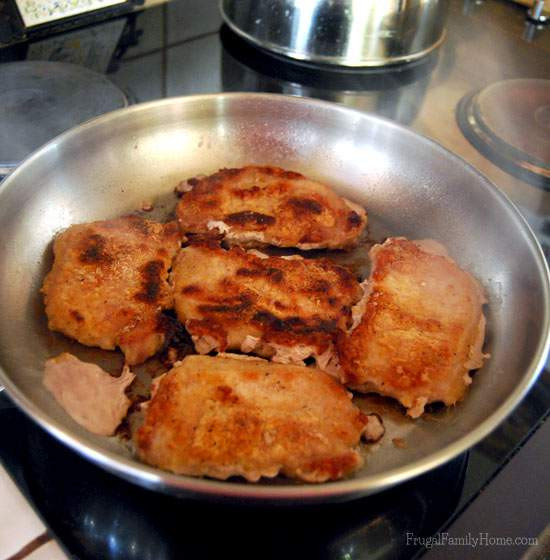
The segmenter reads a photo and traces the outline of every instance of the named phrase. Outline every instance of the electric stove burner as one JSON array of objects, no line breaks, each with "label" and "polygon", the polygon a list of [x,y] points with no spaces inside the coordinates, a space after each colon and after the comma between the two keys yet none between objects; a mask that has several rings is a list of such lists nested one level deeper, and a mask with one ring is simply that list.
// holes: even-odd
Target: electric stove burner
[{"label": "electric stove burner", "polygon": [[123,92],[102,75],[82,67],[66,63],[38,61],[25,61],[2,65],[0,86],[0,175],[7,173],[38,147],[62,132],[91,118],[109,111],[127,106],[128,102]]},{"label": "electric stove burner", "polygon": [[506,171],[536,186],[550,190],[550,80],[524,79],[516,79],[498,82],[463,98],[457,109],[457,120],[462,131],[468,140],[483,154]]}]

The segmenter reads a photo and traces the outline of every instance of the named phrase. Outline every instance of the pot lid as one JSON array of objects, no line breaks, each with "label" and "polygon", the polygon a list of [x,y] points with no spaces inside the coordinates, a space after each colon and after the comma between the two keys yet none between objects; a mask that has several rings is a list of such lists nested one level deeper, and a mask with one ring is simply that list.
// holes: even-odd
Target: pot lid
[{"label": "pot lid", "polygon": [[10,169],[14,167],[33,151],[46,142],[64,131],[102,113],[127,106],[128,102],[124,93],[102,75],[80,66],[64,63],[44,61],[21,61],[2,65],[2,78],[0,82],[0,168]]},{"label": "pot lid", "polygon": [[526,79],[517,79],[498,82],[476,92],[469,94],[461,100],[457,110],[457,120],[465,136],[479,151],[504,170],[530,183],[546,189],[550,188],[550,80]]}]

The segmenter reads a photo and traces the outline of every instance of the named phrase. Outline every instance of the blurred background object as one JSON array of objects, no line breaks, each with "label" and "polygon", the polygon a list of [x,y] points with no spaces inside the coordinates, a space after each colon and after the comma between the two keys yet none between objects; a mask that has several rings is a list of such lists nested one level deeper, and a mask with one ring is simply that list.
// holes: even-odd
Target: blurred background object
[{"label": "blurred background object", "polygon": [[73,64],[44,61],[23,61],[0,65],[0,131],[0,175],[6,174],[17,166],[26,156],[46,142],[61,133],[91,118],[112,110],[124,107],[128,104],[125,94],[103,75]]},{"label": "blurred background object", "polygon": [[512,0],[522,5],[530,7],[527,11],[527,17],[534,21],[543,23],[548,21],[548,17],[550,16],[550,2],[547,0]]},{"label": "blurred background object", "polygon": [[477,149],[503,169],[521,179],[544,189],[550,189],[550,80],[522,79],[499,81],[477,92],[470,93],[462,99],[457,109],[457,118],[462,131]]},{"label": "blurred background object", "polygon": [[317,98],[338,103],[364,111],[375,112],[404,124],[410,124],[416,116],[429,83],[431,74],[437,63],[437,53],[432,53],[418,61],[382,69],[344,69],[328,65],[304,64],[274,55],[256,47],[233,33],[228,27],[224,27],[219,34],[223,48],[221,54],[221,77],[223,91],[261,91]]},{"label": "blurred background object", "polygon": [[298,60],[352,67],[381,66],[414,60],[422,57],[441,44],[444,38],[444,29],[448,6],[447,0],[411,0],[407,2],[396,0],[341,0],[337,2],[330,0],[221,0],[220,5],[224,19],[231,29],[247,40],[263,48]]},{"label": "blurred background object", "polygon": [[35,26],[84,13],[100,10],[107,7],[125,2],[127,0],[73,0],[69,1],[65,0],[15,0],[20,15],[25,27],[29,28]]}]

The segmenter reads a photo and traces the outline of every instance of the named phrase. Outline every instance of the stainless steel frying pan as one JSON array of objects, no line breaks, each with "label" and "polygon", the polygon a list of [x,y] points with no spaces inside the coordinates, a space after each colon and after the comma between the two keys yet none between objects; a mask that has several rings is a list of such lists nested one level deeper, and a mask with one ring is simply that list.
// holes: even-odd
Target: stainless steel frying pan
[{"label": "stainless steel frying pan", "polygon": [[[169,99],[116,111],[82,125],[54,139],[29,157],[0,187],[0,381],[17,404],[49,432],[86,457],[114,473],[139,484],[171,493],[271,501],[324,501],[356,497],[381,490],[432,469],[472,446],[497,426],[521,400],[535,380],[547,354],[549,335],[549,274],[540,248],[529,227],[505,196],[470,166],[438,145],[392,122],[323,102],[272,95],[252,94],[225,94]],[[363,205],[369,210],[371,238],[380,239],[389,234],[420,238],[432,237],[444,243],[458,262],[481,280],[489,297],[487,350],[492,357],[476,375],[466,401],[453,408],[413,422],[390,407],[386,412],[387,435],[379,446],[366,452],[366,466],[351,479],[317,486],[277,481],[252,484],[206,480],[173,475],[139,463],[118,440],[92,436],[72,421],[41,385],[44,359],[65,350],[114,370],[122,363],[119,355],[83,347],[47,330],[39,289],[51,261],[51,240],[57,232],[71,224],[118,216],[140,208],[144,200],[155,199],[159,219],[174,207],[173,186],[185,177],[249,163],[276,165],[296,170],[333,185],[338,192]],[[396,449],[390,439],[401,436],[408,446]],[[358,399],[360,406],[377,407],[376,402]]]}]

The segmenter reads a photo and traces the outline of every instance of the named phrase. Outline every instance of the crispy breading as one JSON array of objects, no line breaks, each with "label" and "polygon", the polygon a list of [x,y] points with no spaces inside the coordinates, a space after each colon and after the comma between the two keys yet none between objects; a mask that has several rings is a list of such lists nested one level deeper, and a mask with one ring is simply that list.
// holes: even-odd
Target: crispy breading
[{"label": "crispy breading", "polygon": [[185,192],[177,208],[178,221],[183,233],[205,233],[212,231],[223,233],[229,242],[245,246],[274,245],[284,247],[295,247],[305,250],[325,248],[347,248],[355,245],[367,222],[366,210],[333,192],[329,187],[307,178],[300,174],[275,167],[248,166],[240,169],[223,169],[210,176],[188,180],[189,192]]},{"label": "crispy breading", "polygon": [[485,323],[482,306],[485,301],[481,287],[472,276],[458,267],[435,242],[414,242],[401,238],[390,238],[384,244],[374,246],[370,253],[373,267],[365,298],[359,306],[364,312],[358,325],[350,334],[340,337],[338,345],[343,381],[351,388],[365,392],[374,392],[398,399],[407,409],[410,416],[416,417],[422,414],[427,403],[438,401],[451,405],[462,399],[471,380],[469,371],[481,367],[484,357],[481,351],[484,339]]},{"label": "crispy breading", "polygon": [[122,218],[71,226],[56,237],[54,244],[54,263],[42,286],[49,329],[64,333],[86,345],[111,350],[120,347],[128,364],[141,363],[158,351],[164,342],[163,326],[158,316],[162,310],[173,306],[173,294],[167,280],[172,261],[181,244],[181,236],[175,222],[164,224],[150,222],[135,215]]},{"label": "crispy breading", "polygon": [[162,378],[155,394],[147,407],[144,423],[137,431],[135,441],[138,456],[147,463],[180,474],[226,479],[231,476],[240,476],[255,482],[261,477],[273,477],[280,474],[310,482],[320,482],[341,478],[361,466],[363,460],[355,449],[367,422],[366,416],[352,404],[350,394],[334,379],[321,371],[303,367],[270,363],[263,360],[246,360],[192,355],[187,357]]},{"label": "crispy breading", "polygon": [[315,356],[324,370],[329,360],[337,332],[349,328],[351,321],[351,308],[360,298],[362,294],[359,284],[350,271],[325,259],[303,259],[299,257],[269,257],[255,251],[248,252],[236,247],[229,250],[203,244],[188,246],[181,251],[175,261],[171,279],[174,285],[175,307],[178,317],[192,336],[198,353],[207,353],[212,350],[222,351],[239,349],[244,352],[253,352],[280,362],[300,363],[311,355]]}]

